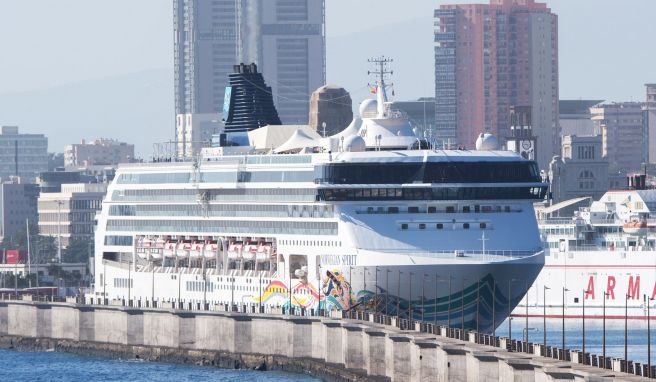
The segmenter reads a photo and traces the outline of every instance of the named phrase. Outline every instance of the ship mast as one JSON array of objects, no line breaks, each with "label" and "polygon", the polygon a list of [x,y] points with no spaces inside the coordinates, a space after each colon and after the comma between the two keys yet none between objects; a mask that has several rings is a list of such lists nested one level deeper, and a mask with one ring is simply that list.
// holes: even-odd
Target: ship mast
[{"label": "ship mast", "polygon": [[386,82],[394,72],[388,68],[393,61],[394,60],[381,55],[380,57],[368,59],[368,62],[374,66],[374,71],[368,71],[368,75],[373,75],[377,78],[375,82],[378,105],[378,117],[381,118],[386,116],[386,103],[388,102],[387,91],[387,87],[392,87],[392,83],[387,84]]}]

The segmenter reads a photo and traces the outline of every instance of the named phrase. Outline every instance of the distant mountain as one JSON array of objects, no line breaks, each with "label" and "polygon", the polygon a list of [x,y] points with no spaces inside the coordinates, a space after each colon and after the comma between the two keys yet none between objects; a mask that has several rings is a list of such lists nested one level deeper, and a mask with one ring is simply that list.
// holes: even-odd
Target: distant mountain
[{"label": "distant mountain", "polygon": [[23,133],[44,133],[49,138],[49,151],[62,152],[66,144],[76,143],[83,139],[91,139],[101,137],[112,138],[135,144],[137,156],[146,157],[152,155],[152,143],[174,139],[173,69],[154,69],[125,75],[94,79],[36,91],[0,94],[0,125],[18,125]]}]

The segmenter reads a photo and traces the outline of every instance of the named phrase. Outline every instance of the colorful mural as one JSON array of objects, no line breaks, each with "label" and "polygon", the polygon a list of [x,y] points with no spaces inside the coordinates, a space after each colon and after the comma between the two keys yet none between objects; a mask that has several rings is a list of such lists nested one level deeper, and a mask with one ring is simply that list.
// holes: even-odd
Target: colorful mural
[{"label": "colorful mural", "polygon": [[328,270],[326,272],[326,276],[322,281],[324,295],[326,300],[325,304],[327,308],[334,307],[339,310],[348,310],[352,308],[354,304],[351,287],[350,283],[346,281],[345,277],[337,270],[332,271]]}]

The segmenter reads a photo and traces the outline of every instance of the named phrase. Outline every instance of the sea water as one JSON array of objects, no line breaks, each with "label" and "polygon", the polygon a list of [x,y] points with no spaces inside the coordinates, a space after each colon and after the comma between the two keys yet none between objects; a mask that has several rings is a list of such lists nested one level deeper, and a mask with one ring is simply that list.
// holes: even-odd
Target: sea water
[{"label": "sea water", "polygon": [[267,372],[219,369],[215,367],[182,365],[132,360],[114,360],[89,357],[57,352],[28,352],[4,350],[0,350],[0,381],[52,381],[75,382],[110,381],[173,381],[177,382],[194,381],[242,381],[275,382],[290,381],[294,382],[307,381],[320,381],[310,376],[273,371]]},{"label": "sea water", "polygon": [[[647,363],[648,345],[648,333],[646,321],[627,320],[627,359],[636,362]],[[623,320],[606,320],[606,357],[624,359],[624,351],[625,333]],[[600,319],[586,320],[585,338],[586,342],[586,352],[599,355],[603,355],[603,325]],[[583,338],[583,324],[581,319],[565,319],[565,347],[574,350],[581,350]],[[548,346],[562,347],[562,319],[546,319],[547,342]],[[544,340],[544,321],[540,318],[530,318],[528,324],[529,341],[538,344],[542,344]],[[522,340],[525,332],[526,324],[525,318],[518,318],[512,319],[512,338],[516,340]],[[656,326],[652,322],[651,333],[651,364],[656,366],[656,342],[654,338]],[[496,329],[496,336],[508,336],[508,319]]]}]

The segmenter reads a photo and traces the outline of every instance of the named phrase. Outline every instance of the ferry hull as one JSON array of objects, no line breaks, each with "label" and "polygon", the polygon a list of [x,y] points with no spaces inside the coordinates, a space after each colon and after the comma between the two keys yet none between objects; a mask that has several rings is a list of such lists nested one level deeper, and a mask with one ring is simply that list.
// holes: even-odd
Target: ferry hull
[{"label": "ferry hull", "polygon": [[[613,321],[619,320],[623,322],[626,315],[631,320],[647,320],[646,299],[650,301],[651,310],[655,305],[653,300],[656,296],[656,251],[615,251],[580,251],[558,252],[554,251],[545,257],[545,267],[527,293],[527,298],[521,301],[513,312],[513,316],[522,317],[542,317],[546,314],[547,318],[583,319],[601,322],[605,316],[606,320]],[[583,303],[585,299],[585,315],[583,311]],[[607,299],[604,305],[604,293]]]}]

